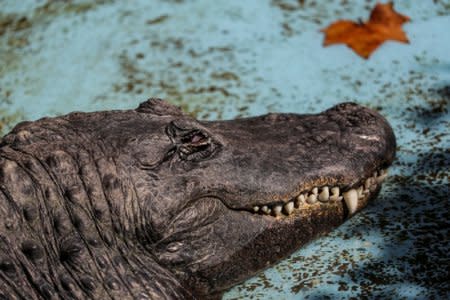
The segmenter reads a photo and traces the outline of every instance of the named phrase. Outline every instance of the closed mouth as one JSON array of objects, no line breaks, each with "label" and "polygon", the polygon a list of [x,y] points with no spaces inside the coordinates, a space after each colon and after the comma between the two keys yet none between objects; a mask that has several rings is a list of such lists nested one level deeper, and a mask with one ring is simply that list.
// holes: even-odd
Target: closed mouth
[{"label": "closed mouth", "polygon": [[249,210],[251,213],[278,218],[287,218],[292,215],[301,210],[339,202],[343,202],[349,215],[353,215],[358,210],[362,203],[366,203],[369,198],[380,188],[382,183],[387,176],[387,169],[381,169],[374,172],[371,176],[360,181],[360,183],[352,187],[328,186],[327,185],[315,187],[309,190],[302,192],[287,202],[278,202],[270,204],[259,205],[255,205]]}]

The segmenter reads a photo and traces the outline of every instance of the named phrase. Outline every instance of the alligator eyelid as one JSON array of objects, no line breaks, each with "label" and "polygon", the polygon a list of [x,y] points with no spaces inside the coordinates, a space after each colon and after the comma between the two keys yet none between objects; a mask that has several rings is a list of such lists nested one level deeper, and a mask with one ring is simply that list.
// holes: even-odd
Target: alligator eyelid
[{"label": "alligator eyelid", "polygon": [[176,133],[174,129],[175,124],[174,126],[173,122],[169,123],[165,128],[165,132],[170,139],[172,143],[175,143],[175,139]]},{"label": "alligator eyelid", "polygon": [[175,120],[173,121],[171,121],[167,126],[167,128],[173,136],[177,136],[177,131],[183,132],[187,132],[195,130],[197,128],[193,128],[183,127],[179,125],[177,125]]},{"label": "alligator eyelid", "polygon": [[169,152],[168,150],[165,156],[164,155],[162,162],[164,162],[168,160],[174,155],[175,155],[176,151],[177,148],[175,147],[173,147],[169,149]]},{"label": "alligator eyelid", "polygon": [[163,158],[157,161],[151,163],[147,163],[140,161],[139,162],[139,167],[144,170],[153,170],[162,164],[170,159],[176,152],[176,147],[173,147],[169,149],[163,157]]}]

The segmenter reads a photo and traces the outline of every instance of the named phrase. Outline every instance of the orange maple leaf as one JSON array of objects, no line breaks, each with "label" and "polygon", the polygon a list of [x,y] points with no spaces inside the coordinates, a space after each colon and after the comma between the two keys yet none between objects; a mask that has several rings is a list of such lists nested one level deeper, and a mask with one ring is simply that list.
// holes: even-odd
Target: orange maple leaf
[{"label": "orange maple leaf", "polygon": [[331,24],[326,28],[321,31],[325,33],[325,38],[323,44],[325,46],[342,43],[353,49],[357,54],[366,59],[382,44],[388,40],[398,41],[405,43],[410,43],[405,33],[402,29],[403,23],[410,21],[409,17],[398,13],[394,10],[392,1],[386,4],[377,3],[371,12],[368,22],[355,22],[347,20],[341,20]]}]

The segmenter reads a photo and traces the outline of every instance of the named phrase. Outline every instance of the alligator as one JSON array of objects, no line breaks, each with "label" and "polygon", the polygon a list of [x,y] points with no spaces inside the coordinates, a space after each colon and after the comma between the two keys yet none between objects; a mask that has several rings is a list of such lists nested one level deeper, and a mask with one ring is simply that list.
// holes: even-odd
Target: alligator
[{"label": "alligator", "polygon": [[271,113],[262,116],[220,121],[199,121],[167,102],[159,99],[149,99],[133,110],[90,112],[74,112],[67,115],[20,123],[0,140],[0,299],[218,299],[229,288],[277,262],[313,239],[330,231],[358,212],[378,194],[395,155],[395,136],[387,121],[375,111],[353,103],[342,103],[318,114]]}]

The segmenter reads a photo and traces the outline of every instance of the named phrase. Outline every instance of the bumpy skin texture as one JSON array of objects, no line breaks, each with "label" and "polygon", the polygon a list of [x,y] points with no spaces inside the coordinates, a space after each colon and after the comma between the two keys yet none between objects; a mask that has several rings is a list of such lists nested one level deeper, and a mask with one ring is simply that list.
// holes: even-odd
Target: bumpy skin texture
[{"label": "bumpy skin texture", "polygon": [[[186,115],[177,108],[157,99],[150,99],[135,110],[80,113],[19,124],[0,142],[0,299],[183,299],[220,297],[223,291],[291,253],[315,237],[341,224],[349,216],[342,201],[304,209],[283,218],[253,213],[253,206],[287,202],[298,194],[315,186],[334,185],[344,189],[354,187],[374,172],[391,164],[395,153],[395,137],[385,119],[375,112],[352,103],[341,104],[317,115],[275,114],[231,121],[201,122]],[[358,210],[377,194],[378,190],[358,206]]]}]

